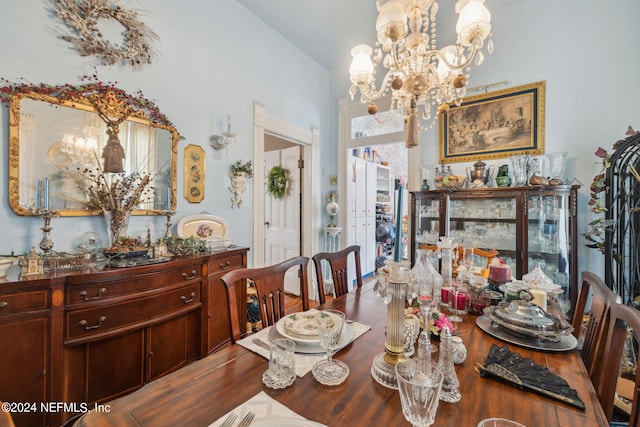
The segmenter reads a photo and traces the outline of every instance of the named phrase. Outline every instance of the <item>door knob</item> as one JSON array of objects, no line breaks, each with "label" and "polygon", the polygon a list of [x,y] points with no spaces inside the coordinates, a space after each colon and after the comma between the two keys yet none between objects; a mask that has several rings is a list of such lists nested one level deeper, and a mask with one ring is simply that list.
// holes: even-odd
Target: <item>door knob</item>
[{"label": "door knob", "polygon": [[263,224],[268,228],[270,227],[270,221],[269,223],[268,221]]}]

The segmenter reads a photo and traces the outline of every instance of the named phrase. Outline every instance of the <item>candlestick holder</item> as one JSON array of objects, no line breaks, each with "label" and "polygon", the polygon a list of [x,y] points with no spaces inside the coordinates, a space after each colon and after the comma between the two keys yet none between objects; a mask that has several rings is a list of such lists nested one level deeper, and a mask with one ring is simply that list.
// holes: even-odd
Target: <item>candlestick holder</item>
[{"label": "candlestick holder", "polygon": [[165,210],[164,209],[163,214],[166,218],[164,238],[168,238],[172,236],[171,231],[172,222],[171,221],[171,217],[177,212],[170,210]]},{"label": "candlestick holder", "polygon": [[43,237],[38,247],[43,250],[44,255],[50,255],[52,251],[54,244],[50,236],[51,228],[50,223],[52,218],[60,216],[59,211],[39,207],[32,210],[34,215],[43,219],[45,225],[40,229],[43,230]]},{"label": "candlestick holder", "polygon": [[385,347],[384,353],[379,353],[374,357],[371,369],[371,374],[376,381],[387,388],[397,389],[398,387],[395,371],[395,365],[405,360],[404,342],[405,326],[404,322],[405,316],[405,302],[412,279],[412,275],[409,262],[405,261],[398,262],[387,260],[385,266],[380,269],[378,280],[383,282],[380,295],[384,297],[384,301],[387,305],[387,313]]}]

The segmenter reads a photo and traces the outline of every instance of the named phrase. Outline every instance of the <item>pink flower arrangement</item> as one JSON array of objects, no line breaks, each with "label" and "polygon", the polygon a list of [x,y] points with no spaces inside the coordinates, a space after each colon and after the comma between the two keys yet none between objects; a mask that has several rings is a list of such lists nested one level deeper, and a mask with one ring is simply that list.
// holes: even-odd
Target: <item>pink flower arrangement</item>
[{"label": "pink flower arrangement", "polygon": [[[440,332],[444,326],[447,326],[453,334],[455,332],[455,328],[453,324],[446,315],[442,313],[438,310],[432,310],[429,324],[430,330],[432,335],[439,336]],[[424,329],[424,324],[421,313],[420,308],[415,306],[411,306],[406,308],[405,309],[405,314],[412,314],[417,316],[420,320],[420,325],[421,329]]]}]

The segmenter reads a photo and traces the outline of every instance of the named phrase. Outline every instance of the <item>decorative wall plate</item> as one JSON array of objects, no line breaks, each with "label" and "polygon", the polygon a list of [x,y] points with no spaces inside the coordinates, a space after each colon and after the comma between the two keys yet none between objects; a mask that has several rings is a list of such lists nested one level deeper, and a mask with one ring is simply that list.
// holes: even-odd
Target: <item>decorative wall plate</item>
[{"label": "decorative wall plate", "polygon": [[229,229],[228,222],[224,219],[220,217],[208,214],[197,214],[184,217],[178,222],[177,229],[178,236],[182,238],[187,238],[192,236],[198,239],[205,240],[216,237],[219,238],[228,238],[228,233]]},{"label": "decorative wall plate", "polygon": [[184,190],[184,197],[191,203],[199,203],[204,199],[205,193],[205,169],[204,164],[205,154],[203,149],[198,145],[191,144],[184,148],[184,179],[185,183]]}]

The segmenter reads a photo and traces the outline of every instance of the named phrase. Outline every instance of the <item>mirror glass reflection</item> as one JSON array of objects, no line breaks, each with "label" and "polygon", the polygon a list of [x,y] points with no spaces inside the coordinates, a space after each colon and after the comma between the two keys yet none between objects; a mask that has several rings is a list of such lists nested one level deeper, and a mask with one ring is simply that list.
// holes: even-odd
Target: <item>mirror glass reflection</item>
[{"label": "mirror glass reflection", "polygon": [[[43,205],[44,201],[38,190],[45,181],[48,185],[48,208],[59,211],[62,216],[80,216],[94,214],[84,205],[87,199],[83,189],[86,184],[84,170],[96,172],[103,163],[102,153],[108,139],[106,124],[90,106],[75,104],[55,104],[26,97],[19,101],[19,109],[13,108],[10,120],[10,204],[13,210],[20,215],[32,215],[32,209]],[[118,137],[125,151],[124,175],[135,173],[150,176],[152,189],[140,204],[134,214],[156,214],[163,210],[175,209],[175,198],[171,196],[175,190],[176,157],[178,135],[176,130],[167,126],[154,124],[135,116],[120,124]],[[112,179],[117,179],[117,175],[107,174]]]}]

